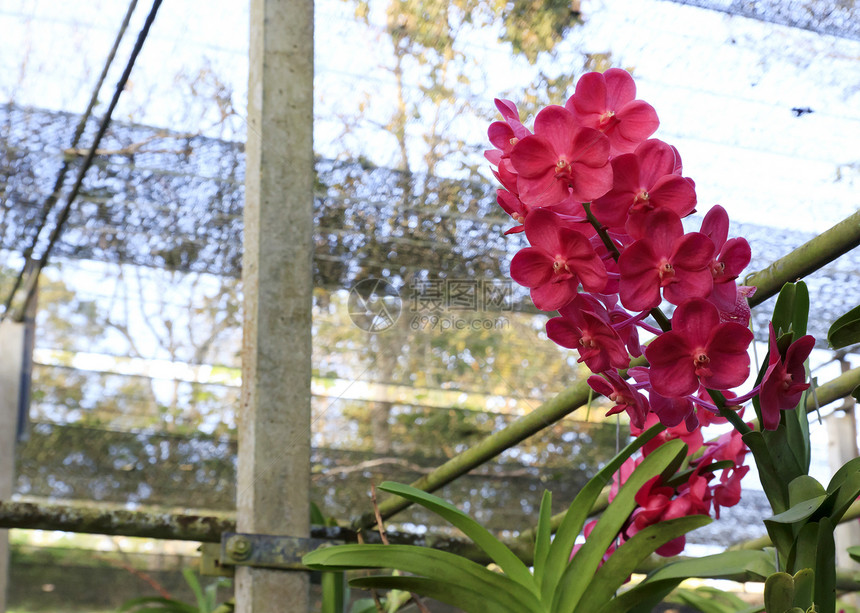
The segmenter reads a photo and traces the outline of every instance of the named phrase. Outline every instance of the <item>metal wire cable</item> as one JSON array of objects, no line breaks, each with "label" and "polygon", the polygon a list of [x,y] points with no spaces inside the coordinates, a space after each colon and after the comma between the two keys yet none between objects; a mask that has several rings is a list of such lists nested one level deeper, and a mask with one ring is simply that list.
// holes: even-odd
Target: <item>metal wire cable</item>
[{"label": "metal wire cable", "polygon": [[[39,237],[46,224],[51,211],[59,199],[61,190],[70,166],[70,160],[65,158],[57,176],[52,191],[43,204],[36,225],[36,230],[30,244],[23,252],[25,264],[17,276],[4,305],[4,314],[9,311],[13,298],[23,279],[27,265],[37,245]],[[129,24],[138,0],[131,0],[112,47],[108,55],[101,73],[97,81],[86,109],[80,118],[75,130],[70,147],[75,148],[80,141],[87,123],[97,103],[99,94],[115,57],[119,46]]]},{"label": "metal wire cable", "polygon": [[[105,134],[120,97],[125,88],[136,60],[148,35],[162,0],[154,0],[153,4],[141,29],[124,71],[117,84],[115,91],[108,108],[103,117],[96,135],[85,159],[79,170],[76,180],[63,208],[59,214],[56,224],[50,236],[46,250],[29,275],[24,289],[26,293],[23,303],[25,305],[31,300],[36,288],[36,282],[42,269],[47,262],[51,252],[58,239],[69,216],[72,206],[83,184],[83,180],[95,157],[96,150]],[[15,290],[10,295],[0,322],[10,313],[11,303],[14,298]],[[23,266],[19,278],[16,282],[16,288],[20,288],[21,282],[25,274]]]}]

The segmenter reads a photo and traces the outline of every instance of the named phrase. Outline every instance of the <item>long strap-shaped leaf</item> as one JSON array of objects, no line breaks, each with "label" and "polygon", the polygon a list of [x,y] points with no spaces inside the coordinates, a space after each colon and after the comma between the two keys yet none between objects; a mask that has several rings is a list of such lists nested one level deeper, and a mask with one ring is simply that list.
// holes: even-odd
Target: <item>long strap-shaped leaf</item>
[{"label": "long strap-shaped leaf", "polygon": [[706,578],[712,577],[725,578],[733,577],[740,581],[752,579],[749,575],[754,575],[758,580],[762,580],[776,572],[773,555],[760,550],[737,550],[686,560],[671,563],[656,570],[647,577],[645,582],[658,581],[667,579]]},{"label": "long strap-shaped leaf", "polygon": [[551,527],[551,505],[552,497],[551,492],[547,490],[543,495],[540,508],[535,540],[533,561],[535,578],[543,577],[543,574],[552,540]]},{"label": "long strap-shaped leaf", "polygon": [[503,596],[513,609],[539,613],[543,608],[534,593],[505,575],[491,571],[476,563],[452,553],[410,545],[381,545],[363,544],[359,545],[343,545],[319,549],[304,556],[303,563],[314,570],[341,571],[363,568],[395,569],[430,578],[440,582],[462,587],[494,599]]},{"label": "long strap-shaped leaf", "polygon": [[486,529],[471,517],[443,499],[408,485],[385,481],[379,486],[381,490],[396,494],[421,505],[439,515],[459,529],[489,556],[502,570],[509,577],[526,588],[536,596],[540,595],[536,584],[529,569],[513,552]]},{"label": "long strap-shaped leaf", "polygon": [[586,519],[602,490],[611,480],[613,475],[630,456],[665,429],[663,425],[659,424],[650,428],[629,444],[597,473],[581,490],[569,508],[557,531],[549,551],[542,575],[536,575],[536,579],[540,582],[542,602],[551,603],[555,592],[569,560],[576,539],[582,530]]},{"label": "long strap-shaped leaf", "polygon": [[707,515],[693,515],[657,523],[643,529],[617,549],[593,577],[576,608],[576,613],[593,613],[604,603],[611,599],[613,595],[623,584],[641,562],[666,543],[712,521]]},{"label": "long strap-shaped leaf", "polygon": [[502,592],[491,597],[484,593],[479,593],[463,586],[421,577],[387,576],[374,576],[351,579],[350,586],[364,589],[372,589],[403,590],[429,597],[449,604],[467,613],[493,613],[497,612],[514,613],[540,613],[541,609],[518,608]]},{"label": "long strap-shaped leaf", "polygon": [[661,473],[670,465],[676,462],[678,456],[686,454],[686,446],[681,440],[677,439],[664,444],[649,454],[630,476],[620,490],[618,494],[602,515],[596,526],[565,570],[556,589],[551,609],[552,613],[569,613],[574,610],[599,566],[606,551],[612,543],[636,505],[635,495],[648,480]]},{"label": "long strap-shaped leaf", "polygon": [[668,595],[682,581],[681,577],[648,583],[642,583],[611,600],[598,609],[595,613],[627,613],[633,611],[637,613],[651,613],[654,607]]}]

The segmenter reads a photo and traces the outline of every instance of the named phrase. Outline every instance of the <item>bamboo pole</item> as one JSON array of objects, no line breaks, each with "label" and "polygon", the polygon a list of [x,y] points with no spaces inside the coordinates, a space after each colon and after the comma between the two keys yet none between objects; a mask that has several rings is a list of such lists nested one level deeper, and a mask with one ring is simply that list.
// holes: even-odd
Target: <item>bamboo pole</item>
[{"label": "bamboo pole", "polygon": [[[445,485],[573,412],[587,403],[592,391],[585,381],[580,381],[543,404],[531,413],[517,420],[504,429],[489,436],[441,465],[437,469],[410,484],[416,488],[431,492]],[[757,291],[748,302],[754,306],[777,294],[785,283],[794,281],[833,260],[860,244],[860,210],[763,270],[749,275],[743,283],[757,286]],[[379,512],[384,520],[411,505],[409,501],[390,496],[379,504]],[[360,529],[375,525],[374,513],[367,513],[354,520],[353,525]],[[631,366],[645,363],[643,358],[631,362]]]},{"label": "bamboo pole", "polygon": [[777,260],[764,269],[746,276],[744,285],[756,286],[757,292],[748,299],[750,306],[754,307],[779,292],[785,283],[799,280],[860,245],[860,211],[857,211],[818,236],[812,239],[785,256]]}]

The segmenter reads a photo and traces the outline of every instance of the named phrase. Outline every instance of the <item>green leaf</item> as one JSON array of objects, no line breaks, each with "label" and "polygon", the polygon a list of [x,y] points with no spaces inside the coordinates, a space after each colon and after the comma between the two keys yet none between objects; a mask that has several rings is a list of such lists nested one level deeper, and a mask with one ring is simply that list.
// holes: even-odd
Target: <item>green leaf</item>
[{"label": "green leaf", "polygon": [[814,478],[808,475],[802,475],[789,482],[789,502],[793,506],[804,501],[808,501],[821,496],[825,496],[827,493],[823,485]]},{"label": "green leaf", "polygon": [[676,462],[678,455],[685,456],[687,447],[679,438],[664,444],[649,454],[633,472],[623,485],[611,504],[606,509],[595,527],[565,570],[554,592],[552,611],[556,613],[563,613],[574,610],[599,566],[606,551],[617,535],[636,505],[634,498],[645,482],[658,475],[668,466]]},{"label": "green leaf", "polygon": [[860,472],[860,458],[853,458],[838,469],[831,479],[827,487],[827,492],[832,493],[839,489],[843,485],[850,475]]},{"label": "green leaf", "polygon": [[[808,474],[811,460],[811,448],[809,436],[809,417],[806,411],[806,399],[809,392],[805,391],[802,395],[797,407],[792,410],[782,411],[782,417],[786,430],[786,439],[788,446],[795,458],[801,474]],[[807,378],[808,376],[808,363],[807,365]]]},{"label": "green leaf", "polygon": [[326,520],[319,507],[314,502],[310,502],[310,520],[311,524],[316,525],[326,525]]},{"label": "green leaf", "polygon": [[776,429],[762,432],[763,437],[767,445],[780,479],[784,483],[789,483],[797,477],[806,474],[806,470],[801,465],[801,461],[788,438],[788,430],[785,422],[788,421],[787,412],[783,411],[780,423]]},{"label": "green leaf", "polygon": [[541,577],[545,566],[551,543],[551,504],[552,496],[550,491],[545,491],[541,503],[536,533],[536,539],[534,553],[534,577]]},{"label": "green leaf", "polygon": [[860,342],[860,306],[857,306],[838,318],[831,326],[827,334],[827,339],[832,349],[839,349]]},{"label": "green leaf", "polygon": [[209,608],[207,605],[206,598],[201,588],[200,583],[192,570],[188,568],[182,569],[182,573],[186,581],[194,595],[198,606],[198,613],[209,613]]},{"label": "green leaf", "polygon": [[508,577],[524,586],[536,595],[539,594],[536,583],[529,569],[514,553],[474,519],[451,504],[444,500],[431,494],[407,485],[387,481],[380,484],[379,489],[392,493],[425,507],[442,517],[464,533],[496,563]]},{"label": "green leaf", "polygon": [[[856,463],[851,469],[840,475],[838,470],[831,483],[839,476],[841,483],[836,491],[830,495],[833,497],[833,504],[832,508],[829,512],[830,519],[834,524],[839,522],[844,514],[860,495],[860,467]],[[853,464],[857,459],[856,457],[847,464]]]},{"label": "green leaf", "polygon": [[729,608],[725,605],[715,602],[704,596],[692,592],[682,591],[678,590],[673,596],[679,599],[683,603],[703,613],[733,613],[734,610]]},{"label": "green leaf", "polygon": [[698,608],[703,612],[708,613],[709,609],[705,608],[712,605],[718,607],[714,609],[715,613],[753,613],[757,609],[763,608],[760,606],[750,610],[750,605],[731,592],[727,592],[714,588],[702,586],[694,590],[684,589],[676,590],[675,595],[683,599],[692,595],[698,604],[693,605]]},{"label": "green leaf", "polygon": [[802,521],[812,516],[827,498],[827,495],[821,495],[809,500],[804,500],[794,505],[790,508],[783,512],[765,520],[765,524],[769,523],[794,524]]},{"label": "green leaf", "polygon": [[503,592],[491,594],[472,590],[470,586],[420,577],[394,576],[373,576],[358,578],[350,580],[350,586],[365,589],[396,589],[408,591],[435,599],[449,604],[469,613],[485,613],[489,611],[504,611],[512,613],[542,613],[543,608],[528,608],[510,601]]},{"label": "green leaf", "polygon": [[858,402],[860,402],[860,385],[859,385],[851,392],[851,396]]},{"label": "green leaf", "polygon": [[753,454],[763,488],[774,512],[778,513],[789,508],[789,501],[787,485],[781,478],[767,444],[761,432],[755,431],[743,435],[742,439]]},{"label": "green leaf", "polygon": [[777,570],[774,565],[773,556],[764,551],[758,550],[736,550],[698,558],[673,562],[653,572],[646,578],[645,582],[658,581],[665,579],[710,578],[735,578],[742,581],[752,575],[762,581]]},{"label": "green leaf", "polygon": [[847,552],[852,559],[856,562],[860,562],[860,546],[853,546],[846,549]]},{"label": "green leaf", "polygon": [[351,609],[350,613],[377,613],[377,608],[375,602],[371,599],[361,599],[354,602]]},{"label": "green leaf", "polygon": [[764,602],[766,610],[775,613],[781,612],[786,613],[794,606],[795,587],[792,575],[784,572],[779,572],[773,574],[766,579],[764,587]]},{"label": "green leaf", "polygon": [[787,570],[791,572],[796,572],[805,568],[815,568],[816,560],[816,550],[818,546],[819,530],[819,526],[818,522],[812,522],[802,525],[800,528],[787,560]]},{"label": "green leaf", "polygon": [[596,573],[576,607],[575,612],[590,613],[612,598],[613,594],[620,588],[641,562],[666,543],[695,529],[711,523],[711,517],[703,515],[693,515],[660,522],[647,527],[637,533],[617,549]]},{"label": "green leaf", "polygon": [[808,609],[813,603],[815,582],[815,574],[812,569],[806,568],[797,572],[794,576],[794,584],[795,590],[794,605],[799,607],[804,611]]},{"label": "green leaf", "polygon": [[814,567],[815,571],[814,578],[815,585],[814,590],[814,602],[820,612],[835,611],[836,595],[836,568],[835,564],[836,552],[834,538],[834,524],[827,518],[822,518],[818,525],[818,542],[815,554]]},{"label": "green leaf", "polygon": [[[130,600],[126,602],[118,609],[118,613],[122,613],[128,611],[134,611],[134,613],[143,613],[172,611],[176,613],[200,613],[194,607],[185,603],[178,601],[161,597],[143,597]],[[159,606],[151,607],[144,606],[150,604]]]},{"label": "green leaf", "polygon": [[681,577],[646,583],[642,583],[624,592],[611,600],[598,609],[596,613],[652,613],[653,608],[669,594],[682,580]]},{"label": "green leaf", "polygon": [[795,339],[806,334],[809,308],[809,296],[807,286],[802,280],[795,283],[786,283],[780,292],[775,305],[772,320],[775,330],[779,336],[790,331],[795,332]]},{"label": "green leaf", "polygon": [[551,544],[543,575],[536,575],[536,580],[540,583],[543,602],[551,602],[562,575],[567,567],[572,549],[596,500],[604,487],[610,483],[614,474],[628,458],[665,429],[661,424],[656,424],[644,432],[630,443],[601,469],[579,492],[566,513]]},{"label": "green leaf", "polygon": [[[824,504],[828,500],[828,496],[824,495],[798,503],[784,512],[764,520],[765,526],[772,541],[784,559],[788,554],[787,563],[787,569],[793,571],[800,568],[807,567],[809,558],[800,558],[805,561],[792,562],[793,557],[806,551],[803,547],[806,541],[800,543],[801,549],[797,551],[798,543],[804,528],[809,520]],[[813,540],[808,542],[814,543],[814,539],[812,535],[808,535],[803,538]]]},{"label": "green leaf", "polygon": [[807,334],[807,330],[810,302],[808,289],[804,281],[798,281],[795,285],[795,294],[793,304],[794,309],[792,321],[792,329],[795,334],[795,339]]},{"label": "green leaf", "polygon": [[452,553],[410,545],[393,545],[353,544],[322,548],[306,554],[302,563],[314,570],[343,571],[362,568],[395,569],[431,578],[436,581],[460,586],[485,595],[505,595],[511,606],[539,611],[541,607],[536,595],[526,587],[506,576],[492,571],[474,562]]},{"label": "green leaf", "polygon": [[[679,589],[672,595],[682,601],[683,604],[686,604],[704,613],[735,613],[738,609],[737,605],[733,603],[730,605],[726,603],[718,601],[711,597],[698,592],[698,590],[683,590]],[[741,601],[742,606],[746,604]]]}]

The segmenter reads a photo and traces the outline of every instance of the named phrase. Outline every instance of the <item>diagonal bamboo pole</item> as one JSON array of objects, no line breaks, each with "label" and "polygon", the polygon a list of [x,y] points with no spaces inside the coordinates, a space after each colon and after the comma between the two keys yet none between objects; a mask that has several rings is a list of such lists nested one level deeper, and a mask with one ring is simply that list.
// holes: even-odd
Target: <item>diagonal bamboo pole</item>
[{"label": "diagonal bamboo pole", "polygon": [[[573,412],[587,403],[592,390],[585,381],[580,381],[543,404],[531,413],[515,421],[506,428],[487,437],[466,451],[452,458],[430,473],[413,482],[411,486],[430,492],[438,489]],[[784,283],[794,281],[844,254],[860,244],[860,210],[763,270],[747,276],[744,284],[757,286],[757,293],[749,299],[751,307],[759,304],[777,293]],[[408,501],[390,496],[379,505],[379,512],[385,520],[412,504]],[[367,513],[357,518],[352,525],[358,530],[374,525],[375,517],[373,513]],[[640,358],[630,364],[644,364],[644,359]]]},{"label": "diagonal bamboo pole", "polygon": [[860,209],[820,235],[807,242],[762,270],[748,275],[743,284],[757,287],[756,293],[747,300],[752,308],[780,291],[784,283],[799,280],[860,245]]}]

